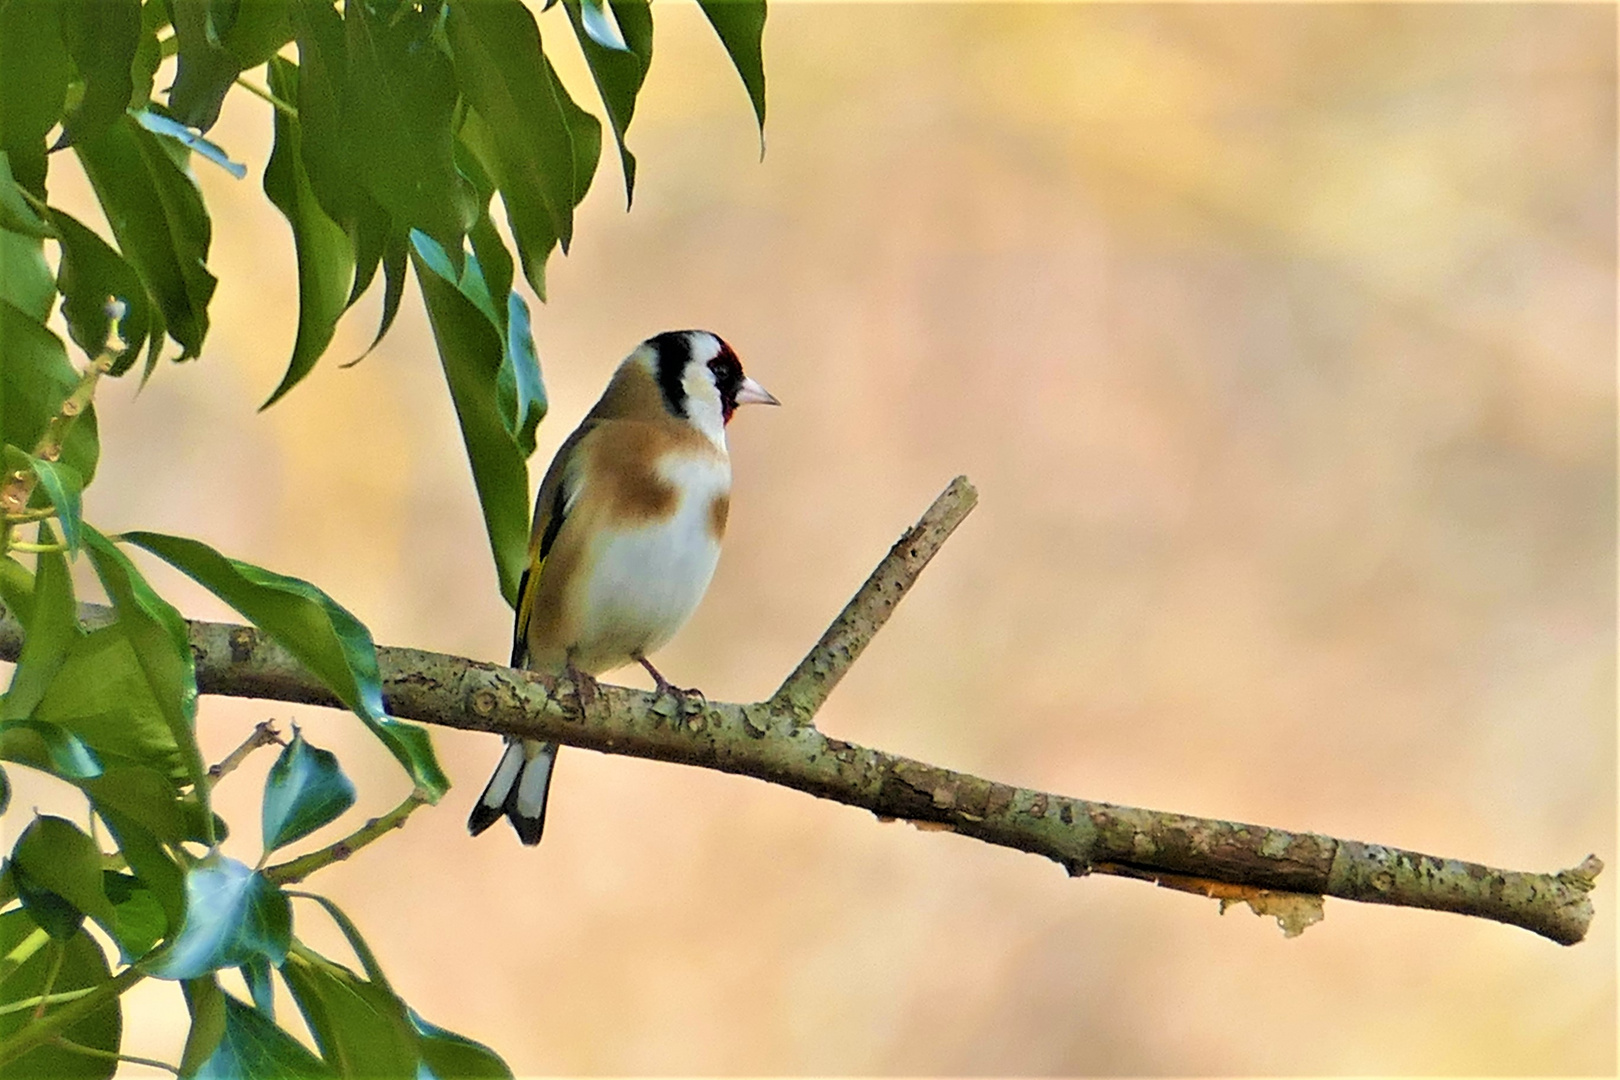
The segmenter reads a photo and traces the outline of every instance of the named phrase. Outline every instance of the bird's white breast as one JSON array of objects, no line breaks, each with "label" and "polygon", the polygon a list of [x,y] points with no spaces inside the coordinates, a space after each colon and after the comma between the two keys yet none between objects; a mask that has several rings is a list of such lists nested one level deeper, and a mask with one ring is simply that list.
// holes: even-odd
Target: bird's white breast
[{"label": "bird's white breast", "polygon": [[592,545],[582,622],[575,652],[577,666],[589,672],[605,671],[628,662],[636,653],[649,654],[667,642],[692,614],[706,590],[716,568],[720,548],[713,524],[715,499],[729,496],[731,474],[727,458],[704,453],[667,457],[657,470],[678,492],[674,513],[660,520],[627,528],[607,529]]}]

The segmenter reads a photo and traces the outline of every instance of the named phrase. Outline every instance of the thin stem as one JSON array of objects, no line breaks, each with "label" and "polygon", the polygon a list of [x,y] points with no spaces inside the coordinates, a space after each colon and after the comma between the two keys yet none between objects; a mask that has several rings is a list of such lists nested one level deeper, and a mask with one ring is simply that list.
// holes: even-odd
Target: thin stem
[{"label": "thin stem", "polygon": [[235,80],[236,85],[240,86],[273,106],[276,110],[293,119],[298,119],[298,112],[296,107],[272,94],[266,89],[260,87],[239,75]]},{"label": "thin stem", "polygon": [[43,1017],[56,980],[59,975],[65,958],[66,948],[65,942],[53,939],[50,963],[32,1018],[37,1021]]},{"label": "thin stem", "polygon": [[24,964],[50,940],[48,933],[44,929],[36,928],[0,960],[0,985]]},{"label": "thin stem", "polygon": [[[81,375],[78,383],[62,403],[35,445],[32,456],[47,461],[56,461],[60,456],[62,446],[75,421],[89,406],[100,377],[111,369],[116,357],[113,351],[104,349]],[[0,508],[9,518],[0,530],[0,554],[12,547],[22,550],[43,550],[11,539],[11,515],[28,513],[28,504],[38,479],[32,469],[20,469],[6,475],[0,485]]]},{"label": "thin stem", "polygon": [[75,1024],[144,979],[147,974],[136,966],[130,966],[113,978],[93,988],[92,992],[31,1023],[0,1042],[0,1067],[56,1037],[63,1030]]},{"label": "thin stem", "polygon": [[45,544],[26,541],[12,540],[9,545],[11,550],[29,553],[56,553],[65,552],[69,549],[66,544]]},{"label": "thin stem", "polygon": [[48,995],[40,995],[0,1005],[0,1016],[28,1010],[41,1004],[49,1005],[69,1002],[93,993],[93,987]]},{"label": "thin stem", "polygon": [[255,749],[270,744],[283,745],[280,735],[275,729],[273,719],[259,722],[246,740],[223,759],[209,768],[207,773],[212,783],[216,783],[223,777],[236,769]]},{"label": "thin stem", "polygon": [[57,516],[57,511],[53,506],[31,510],[27,510],[16,513],[4,513],[4,520],[9,523],[18,524],[52,519]]},{"label": "thin stem", "polygon": [[73,1052],[100,1059],[128,1062],[158,1068],[179,1075],[179,1067],[160,1060],[125,1054],[82,1045],[63,1036],[57,1036],[53,1041],[56,1045]]},{"label": "thin stem", "polygon": [[[36,212],[41,218],[45,219],[45,224],[50,225],[51,208],[46,201],[31,193],[26,187],[19,185],[14,189]],[[53,228],[51,235],[56,235]]]},{"label": "thin stem", "polygon": [[289,884],[303,881],[311,874],[333,863],[347,859],[360,849],[375,841],[392,830],[403,826],[407,818],[416,808],[429,802],[428,792],[416,788],[401,804],[383,816],[369,820],[364,826],[339,841],[309,854],[269,867],[263,871],[264,877],[273,884]]}]

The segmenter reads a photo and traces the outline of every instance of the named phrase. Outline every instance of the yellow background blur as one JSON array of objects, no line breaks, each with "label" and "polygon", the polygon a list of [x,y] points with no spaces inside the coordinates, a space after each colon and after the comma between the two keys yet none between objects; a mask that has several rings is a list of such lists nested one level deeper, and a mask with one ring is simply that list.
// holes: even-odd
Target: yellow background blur
[{"label": "yellow background blur", "polygon": [[[666,327],[714,328],[787,407],[743,412],[731,429],[736,483],[728,548],[706,603],[658,662],[673,679],[731,701],[766,696],[897,535],[956,472],[973,477],[982,503],[821,714],[827,732],[999,779],[1077,795],[1372,840],[1514,868],[1557,870],[1594,851],[1607,861],[1590,940],[1570,950],[1493,922],[1329,901],[1326,922],[1288,942],[1272,921],[1117,878],[1070,880],[1053,864],[721,774],[565,750],[544,845],[525,851],[503,827],[473,842],[462,823],[499,750],[492,737],[438,733],[454,792],[384,844],[314,879],[357,919],[401,993],[431,1020],[495,1045],[519,1073],[1103,1074],[1613,1072],[1615,1045],[1615,8],[1608,6],[773,6],[766,34],[770,149],[762,165],[745,95],[694,5],[659,0],[656,62],[630,136],[642,166],[632,214],[609,152],[534,324],[552,404],[533,478],[633,344]],[[215,221],[213,331],[203,360],[101,394],[104,464],[86,509],[100,527],[172,530],[326,587],[387,642],[503,660],[509,635],[456,427],[415,290],[385,346],[347,372],[375,328],[376,295],[341,330],[328,361],[281,405],[256,415],[286,364],[297,315],[290,234],[258,189],[270,124],[264,103],[235,93],[214,136],[251,169],[244,183],[196,163]],[[352,718],[315,709],[207,698],[200,728],[213,758],[270,715],[339,753],[362,792],[353,822],[397,802],[405,781]],[[129,995],[127,1050],[175,1058],[186,1021],[174,986],[148,982]],[[238,856],[255,860],[262,754],[219,790]],[[558,8],[540,21],[579,100],[598,107]],[[200,590],[152,566],[153,577],[193,616],[227,614]],[[37,781],[13,805],[81,815],[82,802]],[[53,160],[53,197],[81,210],[86,188],[65,154]],[[299,907],[299,933],[345,956],[320,912]]]}]

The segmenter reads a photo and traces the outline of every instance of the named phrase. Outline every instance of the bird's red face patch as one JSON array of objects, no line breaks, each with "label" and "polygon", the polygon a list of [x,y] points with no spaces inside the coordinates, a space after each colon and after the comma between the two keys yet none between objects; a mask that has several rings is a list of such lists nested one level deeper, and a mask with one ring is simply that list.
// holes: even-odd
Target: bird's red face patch
[{"label": "bird's red face patch", "polygon": [[744,376],[740,362],[729,346],[721,342],[720,353],[707,364],[720,398],[723,421],[729,423],[738,405],[737,396],[743,384]]}]

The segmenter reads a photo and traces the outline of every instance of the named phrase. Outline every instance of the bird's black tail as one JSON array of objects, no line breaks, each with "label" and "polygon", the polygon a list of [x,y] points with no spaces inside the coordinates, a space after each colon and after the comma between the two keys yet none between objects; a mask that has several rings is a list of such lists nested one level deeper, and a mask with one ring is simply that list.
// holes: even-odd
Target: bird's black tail
[{"label": "bird's black tail", "polygon": [[544,826],[546,806],[557,743],[508,739],[506,749],[491,779],[471,812],[468,822],[468,829],[475,837],[504,815],[509,819],[523,844],[531,846],[540,843]]}]

